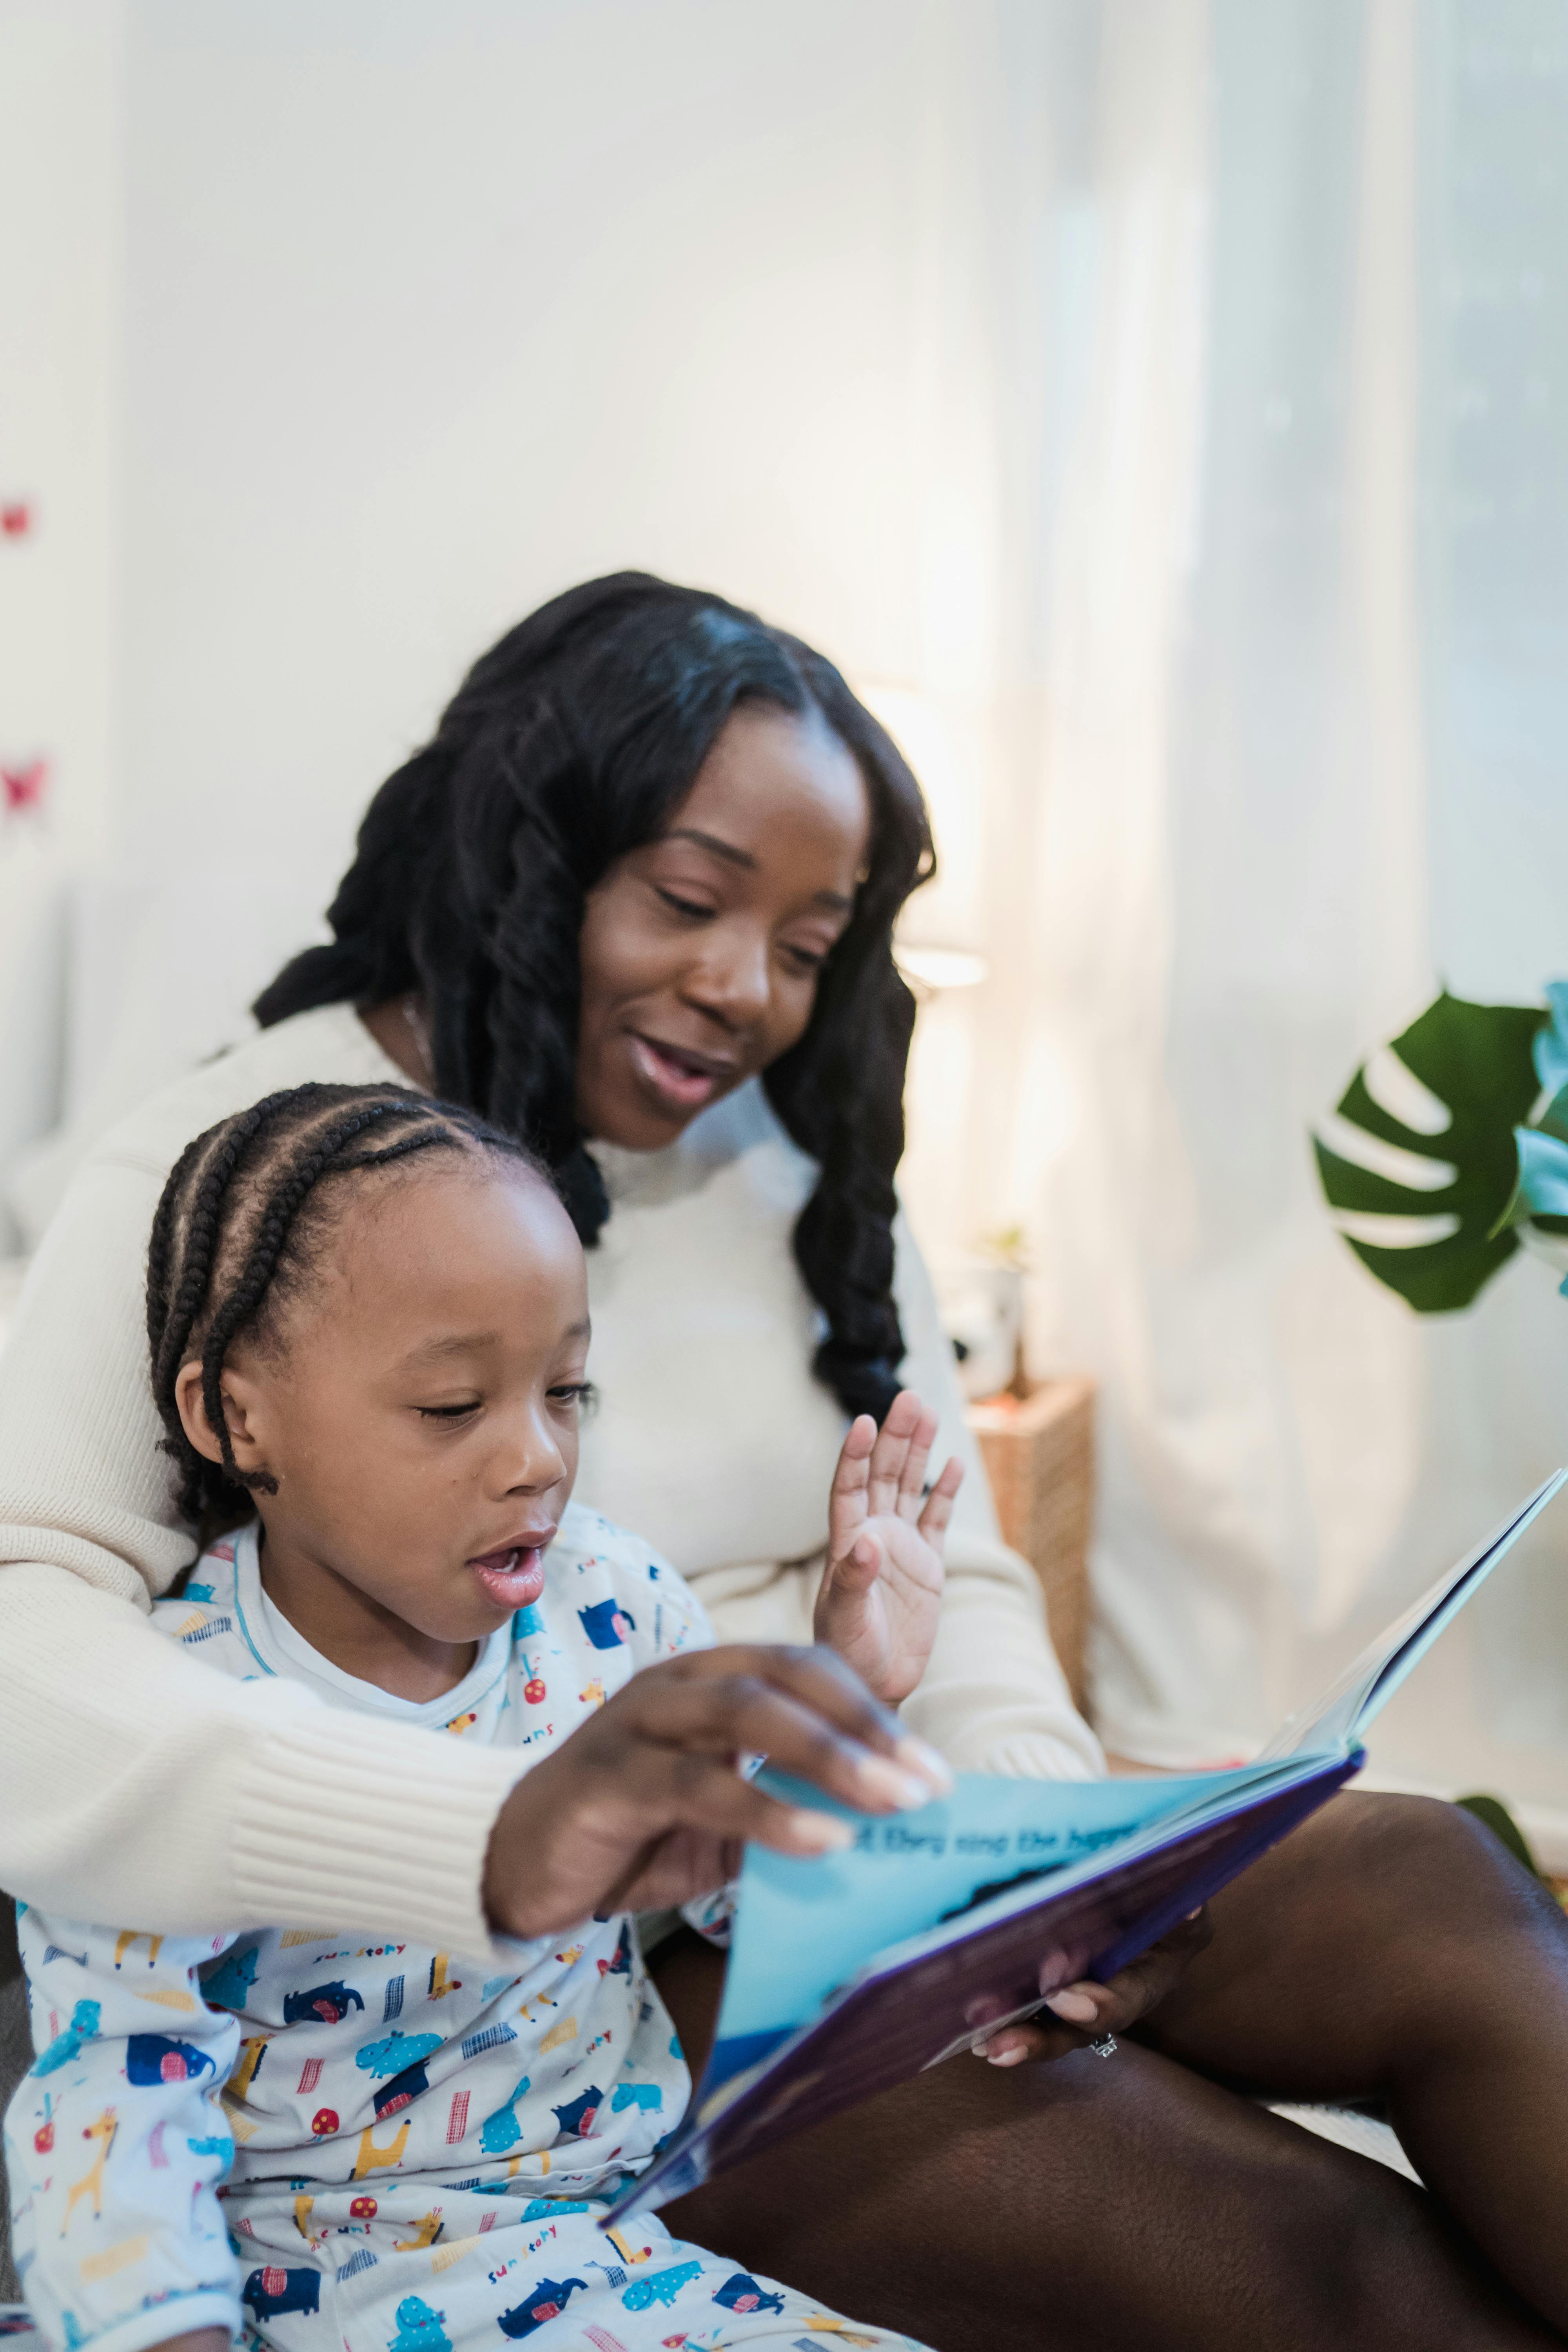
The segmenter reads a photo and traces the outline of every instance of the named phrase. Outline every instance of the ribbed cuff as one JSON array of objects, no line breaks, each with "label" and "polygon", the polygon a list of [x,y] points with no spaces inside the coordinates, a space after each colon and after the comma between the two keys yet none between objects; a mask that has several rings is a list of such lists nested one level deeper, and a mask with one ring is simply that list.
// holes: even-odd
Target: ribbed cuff
[{"label": "ribbed cuff", "polygon": [[1042,1732],[1019,1732],[999,1738],[987,1748],[982,1769],[1004,1777],[1068,1782],[1082,1782],[1106,1776],[1102,1758],[1097,1768],[1083,1748]]},{"label": "ribbed cuff", "polygon": [[248,1754],[232,1797],[230,1868],[247,1924],[360,1929],[486,1960],[499,1956],[480,1900],[487,1844],[500,1808],[526,1765],[520,1751],[465,1748],[456,1738],[322,1707],[274,1728]]}]

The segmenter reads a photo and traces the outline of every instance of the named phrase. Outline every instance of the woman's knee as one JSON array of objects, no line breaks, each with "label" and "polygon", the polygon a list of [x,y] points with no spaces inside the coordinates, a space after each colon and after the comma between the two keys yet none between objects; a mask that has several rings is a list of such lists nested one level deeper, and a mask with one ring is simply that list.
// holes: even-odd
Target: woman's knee
[{"label": "woman's knee", "polygon": [[1341,1803],[1349,1843],[1343,1858],[1357,1891],[1409,1934],[1417,1919],[1450,1929],[1483,1925],[1493,1934],[1508,1919],[1563,1932],[1563,1915],[1552,1895],[1480,1822],[1461,1807],[1439,1800],[1385,1792],[1348,1792]]}]

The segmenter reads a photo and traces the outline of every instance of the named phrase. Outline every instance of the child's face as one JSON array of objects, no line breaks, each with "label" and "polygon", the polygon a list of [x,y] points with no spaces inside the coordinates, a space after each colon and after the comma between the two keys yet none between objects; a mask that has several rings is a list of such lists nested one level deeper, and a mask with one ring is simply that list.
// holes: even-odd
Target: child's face
[{"label": "child's face", "polygon": [[[578,1459],[578,1416],[589,1331],[584,1254],[565,1211],[538,1179],[506,1160],[433,1152],[423,1165],[386,1181],[360,1178],[306,1287],[283,1311],[278,1348],[237,1342],[222,1381],[239,1467],[270,1473],[278,1492],[258,1498],[268,1559],[291,1575],[321,1570],[432,1640],[457,1643],[483,1638],[542,1591],[544,1553],[572,1492]],[[185,1367],[177,1391],[187,1431],[205,1452],[197,1367]]]}]

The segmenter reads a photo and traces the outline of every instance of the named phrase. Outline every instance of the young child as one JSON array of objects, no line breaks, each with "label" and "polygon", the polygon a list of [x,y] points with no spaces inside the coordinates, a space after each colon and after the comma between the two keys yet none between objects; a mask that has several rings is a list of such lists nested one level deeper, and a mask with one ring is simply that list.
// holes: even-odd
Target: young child
[{"label": "young child", "polygon": [[[200,1938],[22,1916],[37,2060],[5,2123],[18,2266],[35,2325],[62,2352],[221,2352],[233,2336],[296,2352],[433,2352],[532,2337],[564,2348],[833,2344],[843,2321],[639,2218],[624,2231],[598,2228],[606,2203],[681,2118],[690,2084],[668,2018],[645,1973],[629,1910],[685,1900],[710,1926],[746,1835],[801,1853],[846,1841],[838,1820],[779,1805],[746,1781],[735,1759],[756,1751],[868,1811],[922,1802],[947,1777],[889,1714],[930,1652],[956,1464],[921,1497],[933,1425],[911,1398],[851,1431],[835,1486],[818,1634],[865,1672],[876,1696],[824,1653],[714,1648],[698,1606],[667,1563],[571,1500],[588,1334],[582,1251],[550,1183],[525,1152],[468,1115],[390,1087],[309,1087],[272,1097],[200,1137],[171,1174],[153,1225],[147,1289],[153,1383],[193,1523],[256,1515],[203,1551],[182,1594],[154,1611],[161,1630],[242,1681],[280,1675],[349,1714],[395,1713],[440,1737],[516,1748],[520,1778],[500,1862],[523,1885],[490,1910],[521,1930],[481,1954],[415,1950],[389,1920],[368,1933],[348,1891],[323,1885],[319,1916]],[[300,1808],[354,1805],[353,1777],[298,1790]],[[868,2347],[908,2342],[868,2326],[848,2339]]]}]

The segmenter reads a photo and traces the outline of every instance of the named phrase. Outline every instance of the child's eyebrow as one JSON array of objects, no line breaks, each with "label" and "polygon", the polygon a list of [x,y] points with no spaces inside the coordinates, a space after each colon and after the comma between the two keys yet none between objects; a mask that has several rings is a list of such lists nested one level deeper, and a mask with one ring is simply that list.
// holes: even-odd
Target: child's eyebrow
[{"label": "child's eyebrow", "polygon": [[410,1366],[481,1351],[499,1344],[502,1335],[495,1330],[443,1335],[422,1341],[408,1351],[401,1361]]},{"label": "child's eyebrow", "polygon": [[[401,1361],[404,1366],[413,1367],[477,1353],[500,1346],[504,1336],[500,1330],[440,1335],[421,1342],[407,1352]],[[562,1342],[588,1339],[591,1334],[591,1322],[585,1318],[572,1324],[561,1335]]]}]

